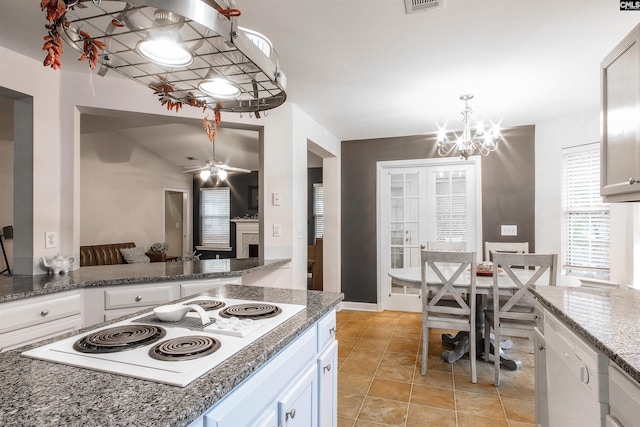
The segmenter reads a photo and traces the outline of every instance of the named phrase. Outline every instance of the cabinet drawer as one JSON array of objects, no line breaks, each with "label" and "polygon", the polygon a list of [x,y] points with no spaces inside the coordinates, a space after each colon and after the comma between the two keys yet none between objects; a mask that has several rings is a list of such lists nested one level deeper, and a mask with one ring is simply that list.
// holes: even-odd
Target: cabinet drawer
[{"label": "cabinet drawer", "polygon": [[317,325],[318,331],[318,352],[320,352],[335,338],[336,330],[336,314],[335,310],[333,310],[320,319]]},{"label": "cabinet drawer", "polygon": [[82,299],[80,291],[72,293],[64,293],[55,297],[47,296],[32,298],[25,300],[3,303],[0,307],[0,333],[8,332],[23,328],[40,324],[62,318],[81,314],[82,310]]},{"label": "cabinet drawer", "polygon": [[178,298],[175,295],[174,286],[168,285],[166,286],[140,287],[125,289],[110,289],[104,291],[105,310],[132,307],[141,307],[159,305]]},{"label": "cabinet drawer", "polygon": [[82,316],[78,314],[72,316],[66,317],[56,320],[0,334],[0,352],[23,346],[68,332],[72,332],[82,327]]}]

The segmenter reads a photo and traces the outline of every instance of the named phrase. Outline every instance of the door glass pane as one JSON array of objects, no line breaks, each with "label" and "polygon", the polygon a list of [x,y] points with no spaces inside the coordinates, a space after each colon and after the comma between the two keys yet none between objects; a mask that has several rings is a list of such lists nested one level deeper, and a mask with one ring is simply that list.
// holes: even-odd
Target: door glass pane
[{"label": "door glass pane", "polygon": [[415,247],[406,249],[409,251],[409,261],[410,265],[407,267],[419,267],[420,265],[420,251],[419,247]]},{"label": "door glass pane", "polygon": [[404,268],[404,248],[400,247],[392,247],[391,250],[391,268]]},{"label": "door glass pane", "polygon": [[420,218],[419,213],[419,198],[413,198],[411,199],[406,199],[406,213],[407,215],[405,219],[407,221],[419,221]]},{"label": "door glass pane", "polygon": [[404,199],[400,198],[391,198],[391,221],[404,221]]},{"label": "door glass pane", "polygon": [[405,175],[405,197],[419,197],[419,173],[409,173]]},{"label": "door glass pane", "polygon": [[390,174],[390,197],[402,197],[404,194],[404,174]]},{"label": "door glass pane", "polygon": [[390,224],[391,232],[391,245],[403,245],[404,241],[404,223],[392,223]]}]

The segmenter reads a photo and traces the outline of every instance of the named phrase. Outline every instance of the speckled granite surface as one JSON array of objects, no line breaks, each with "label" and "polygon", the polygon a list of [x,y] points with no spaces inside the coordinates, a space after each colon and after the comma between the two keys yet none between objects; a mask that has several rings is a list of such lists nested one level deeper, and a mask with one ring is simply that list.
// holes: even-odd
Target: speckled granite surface
[{"label": "speckled granite surface", "polygon": [[549,311],[569,326],[588,342],[592,344],[607,356],[638,382],[640,382],[640,290],[631,289],[625,286],[613,289],[603,289],[584,287],[534,286],[529,289]]},{"label": "speckled granite surface", "polygon": [[[181,388],[22,357],[19,352],[41,345],[45,342],[0,354],[0,376],[2,383],[0,390],[0,425],[6,427],[21,426],[104,426],[186,426],[215,403],[338,304],[342,300],[343,294],[324,292],[256,287],[237,285],[227,285],[205,293],[222,297],[299,304],[306,304],[308,308],[295,316],[186,387]],[[63,336],[46,342],[60,340]]]},{"label": "speckled granite surface", "polygon": [[210,278],[235,277],[259,270],[278,268],[289,263],[291,259],[266,260],[255,258],[246,259],[216,259],[197,261],[139,264],[128,264],[105,266],[82,267],[68,274],[56,276],[43,275],[33,276],[10,276],[0,275],[0,302],[7,301],[78,288],[86,287],[154,282]]}]

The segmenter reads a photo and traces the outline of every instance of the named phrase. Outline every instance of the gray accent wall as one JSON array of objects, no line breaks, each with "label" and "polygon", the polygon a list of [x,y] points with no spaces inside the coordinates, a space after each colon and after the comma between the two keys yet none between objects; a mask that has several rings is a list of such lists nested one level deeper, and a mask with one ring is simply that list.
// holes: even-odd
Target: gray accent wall
[{"label": "gray accent wall", "polygon": [[[342,142],[342,185],[341,189],[342,219],[342,288],[347,302],[377,303],[377,273],[376,166],[379,161],[437,158],[434,135],[414,136],[351,141]],[[482,181],[482,212],[483,218],[482,241],[529,241],[530,251],[534,252],[535,223],[534,219],[535,197],[534,153],[535,127],[531,125],[507,129],[502,132],[506,141],[500,145],[497,151],[481,159]],[[518,237],[500,237],[500,225],[518,225]]]}]

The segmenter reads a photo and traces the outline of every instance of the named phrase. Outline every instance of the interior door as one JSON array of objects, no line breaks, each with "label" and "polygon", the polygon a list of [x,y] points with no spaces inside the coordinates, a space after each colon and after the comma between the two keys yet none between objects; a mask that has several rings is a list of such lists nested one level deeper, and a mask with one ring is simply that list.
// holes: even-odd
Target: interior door
[{"label": "interior door", "polygon": [[445,159],[432,159],[386,162],[380,162],[378,175],[379,197],[378,209],[379,227],[379,266],[378,271],[379,309],[421,312],[420,289],[402,287],[393,283],[387,273],[393,268],[420,268],[420,246],[429,241],[454,242],[464,241],[468,251],[479,251],[481,239],[480,233],[481,225],[480,164],[478,159],[469,158],[469,160]]},{"label": "interior door", "polygon": [[[426,199],[423,195],[426,187],[426,168],[401,167],[386,169],[382,178],[381,205],[382,238],[383,258],[382,265],[387,267],[385,271],[391,268],[405,268],[412,267],[419,268],[420,262],[420,245],[426,241],[426,229],[423,219],[427,212]],[[419,290],[395,285],[388,279],[383,290],[384,309],[420,311],[420,301],[416,298],[419,294]]]}]

